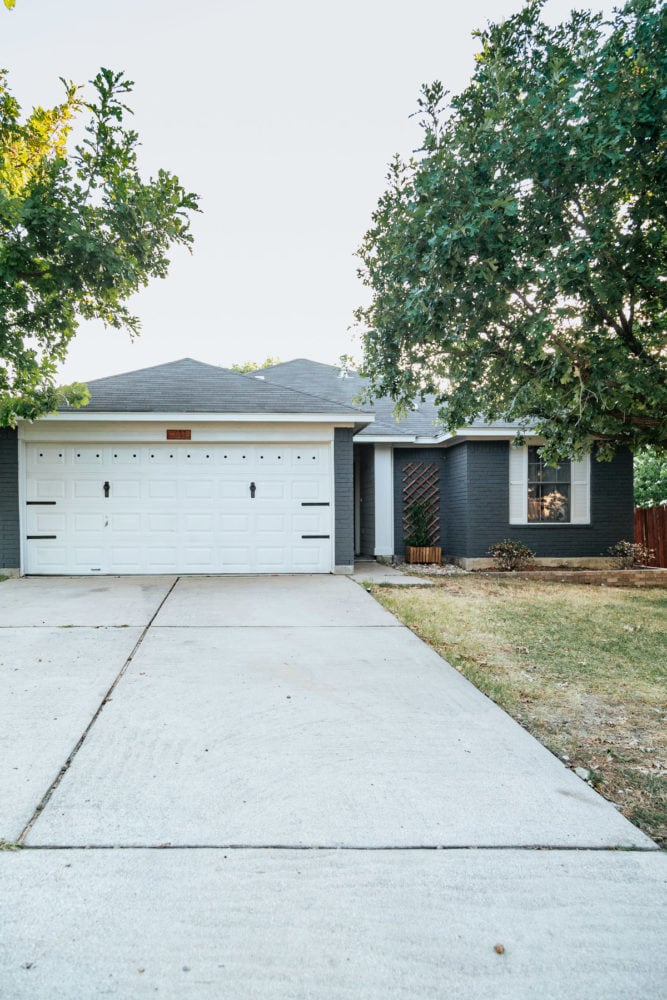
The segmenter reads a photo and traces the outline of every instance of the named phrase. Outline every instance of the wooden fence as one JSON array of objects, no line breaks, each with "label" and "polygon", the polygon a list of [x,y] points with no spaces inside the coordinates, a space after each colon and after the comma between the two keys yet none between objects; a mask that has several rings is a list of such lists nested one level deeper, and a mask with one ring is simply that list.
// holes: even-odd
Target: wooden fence
[{"label": "wooden fence", "polygon": [[667,506],[658,506],[649,508],[635,508],[634,515],[634,541],[640,543],[654,551],[655,557],[648,565],[667,567]]}]

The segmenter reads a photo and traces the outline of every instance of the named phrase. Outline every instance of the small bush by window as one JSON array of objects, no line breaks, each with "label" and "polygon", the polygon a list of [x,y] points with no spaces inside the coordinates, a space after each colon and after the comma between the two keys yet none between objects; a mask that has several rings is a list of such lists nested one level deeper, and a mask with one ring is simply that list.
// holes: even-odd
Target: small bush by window
[{"label": "small bush by window", "polygon": [[607,550],[608,554],[615,560],[617,566],[622,569],[629,569],[636,565],[644,565],[653,560],[655,554],[653,550],[648,548],[640,543],[636,543],[625,540],[621,540]]},{"label": "small bush by window", "polygon": [[520,541],[507,538],[490,546],[488,553],[494,560],[499,570],[510,571],[524,568],[534,563],[535,553],[529,547]]}]

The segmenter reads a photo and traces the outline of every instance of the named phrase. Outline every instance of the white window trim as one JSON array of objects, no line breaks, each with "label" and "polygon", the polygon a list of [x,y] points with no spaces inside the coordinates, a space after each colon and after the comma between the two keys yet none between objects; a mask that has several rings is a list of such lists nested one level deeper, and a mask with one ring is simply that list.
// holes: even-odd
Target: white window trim
[{"label": "white window trim", "polygon": [[[510,444],[509,467],[509,523],[545,527],[566,527],[579,524],[590,524],[590,454],[586,454],[580,460],[571,459],[570,502],[570,520],[566,522],[528,521],[528,445],[515,447]],[[538,441],[529,441],[530,445],[541,443]]]}]

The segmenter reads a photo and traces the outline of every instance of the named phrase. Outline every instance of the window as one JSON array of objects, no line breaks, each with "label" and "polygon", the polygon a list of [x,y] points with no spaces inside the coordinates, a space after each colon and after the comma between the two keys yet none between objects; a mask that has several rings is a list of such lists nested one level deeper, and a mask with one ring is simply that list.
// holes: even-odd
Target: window
[{"label": "window", "polygon": [[527,522],[570,522],[570,485],[571,469],[569,460],[562,461],[556,467],[547,465],[538,453],[538,446],[528,446],[527,511]]},{"label": "window", "polygon": [[517,448],[509,444],[509,524],[542,524],[561,525],[590,523],[590,458],[587,454],[581,459],[564,460],[555,467],[547,465],[538,454],[539,444],[533,444]]}]

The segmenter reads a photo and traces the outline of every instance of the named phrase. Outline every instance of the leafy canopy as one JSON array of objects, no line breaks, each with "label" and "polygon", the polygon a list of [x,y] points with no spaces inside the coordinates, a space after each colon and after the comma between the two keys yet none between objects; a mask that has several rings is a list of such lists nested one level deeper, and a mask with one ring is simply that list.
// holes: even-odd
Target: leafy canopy
[{"label": "leafy canopy", "polygon": [[231,365],[231,370],[240,373],[249,373],[276,365],[280,363],[280,358],[268,356],[264,361],[259,363],[249,360]]},{"label": "leafy canopy", "polygon": [[[169,267],[167,253],[172,244],[191,245],[189,213],[197,210],[197,196],[184,190],[175,176],[163,170],[147,182],[141,180],[137,163],[138,135],[124,125],[129,109],[123,101],[134,85],[121,74],[103,68],[92,82],[96,98],[89,104],[75,85],[66,82],[64,101],[53,109],[35,108],[23,122],[19,105],[8,89],[7,74],[0,71],[0,425],[14,425],[18,418],[32,419],[54,410],[63,401],[79,406],[88,400],[85,386],[78,384],[58,389],[55,382],[58,365],[64,358],[81,319],[99,318],[108,326],[127,329],[133,335],[139,333],[139,321],[124,303],[153,277],[164,277]],[[74,121],[86,114],[85,137],[70,155],[66,144]]]},{"label": "leafy canopy", "polygon": [[667,501],[667,452],[649,448],[644,448],[637,452],[634,458],[634,501],[636,506],[644,507],[657,505]]},{"label": "leafy canopy", "polygon": [[657,0],[630,0],[609,24],[590,12],[576,11],[559,27],[546,26],[540,16],[544,0],[530,0],[520,13],[479,33],[481,48],[470,85],[450,102],[440,82],[423,87],[419,103],[424,147],[406,163],[397,157],[390,168],[387,191],[381,198],[359,252],[363,282],[373,291],[370,307],[358,310],[371,395],[391,395],[402,409],[420,392],[436,391],[446,426],[455,431],[476,416],[532,423],[546,437],[545,456],[551,460],[581,451],[592,435],[599,436],[604,458],[620,446],[665,445],[667,433],[667,278],[665,126],[667,119],[667,12]]}]

